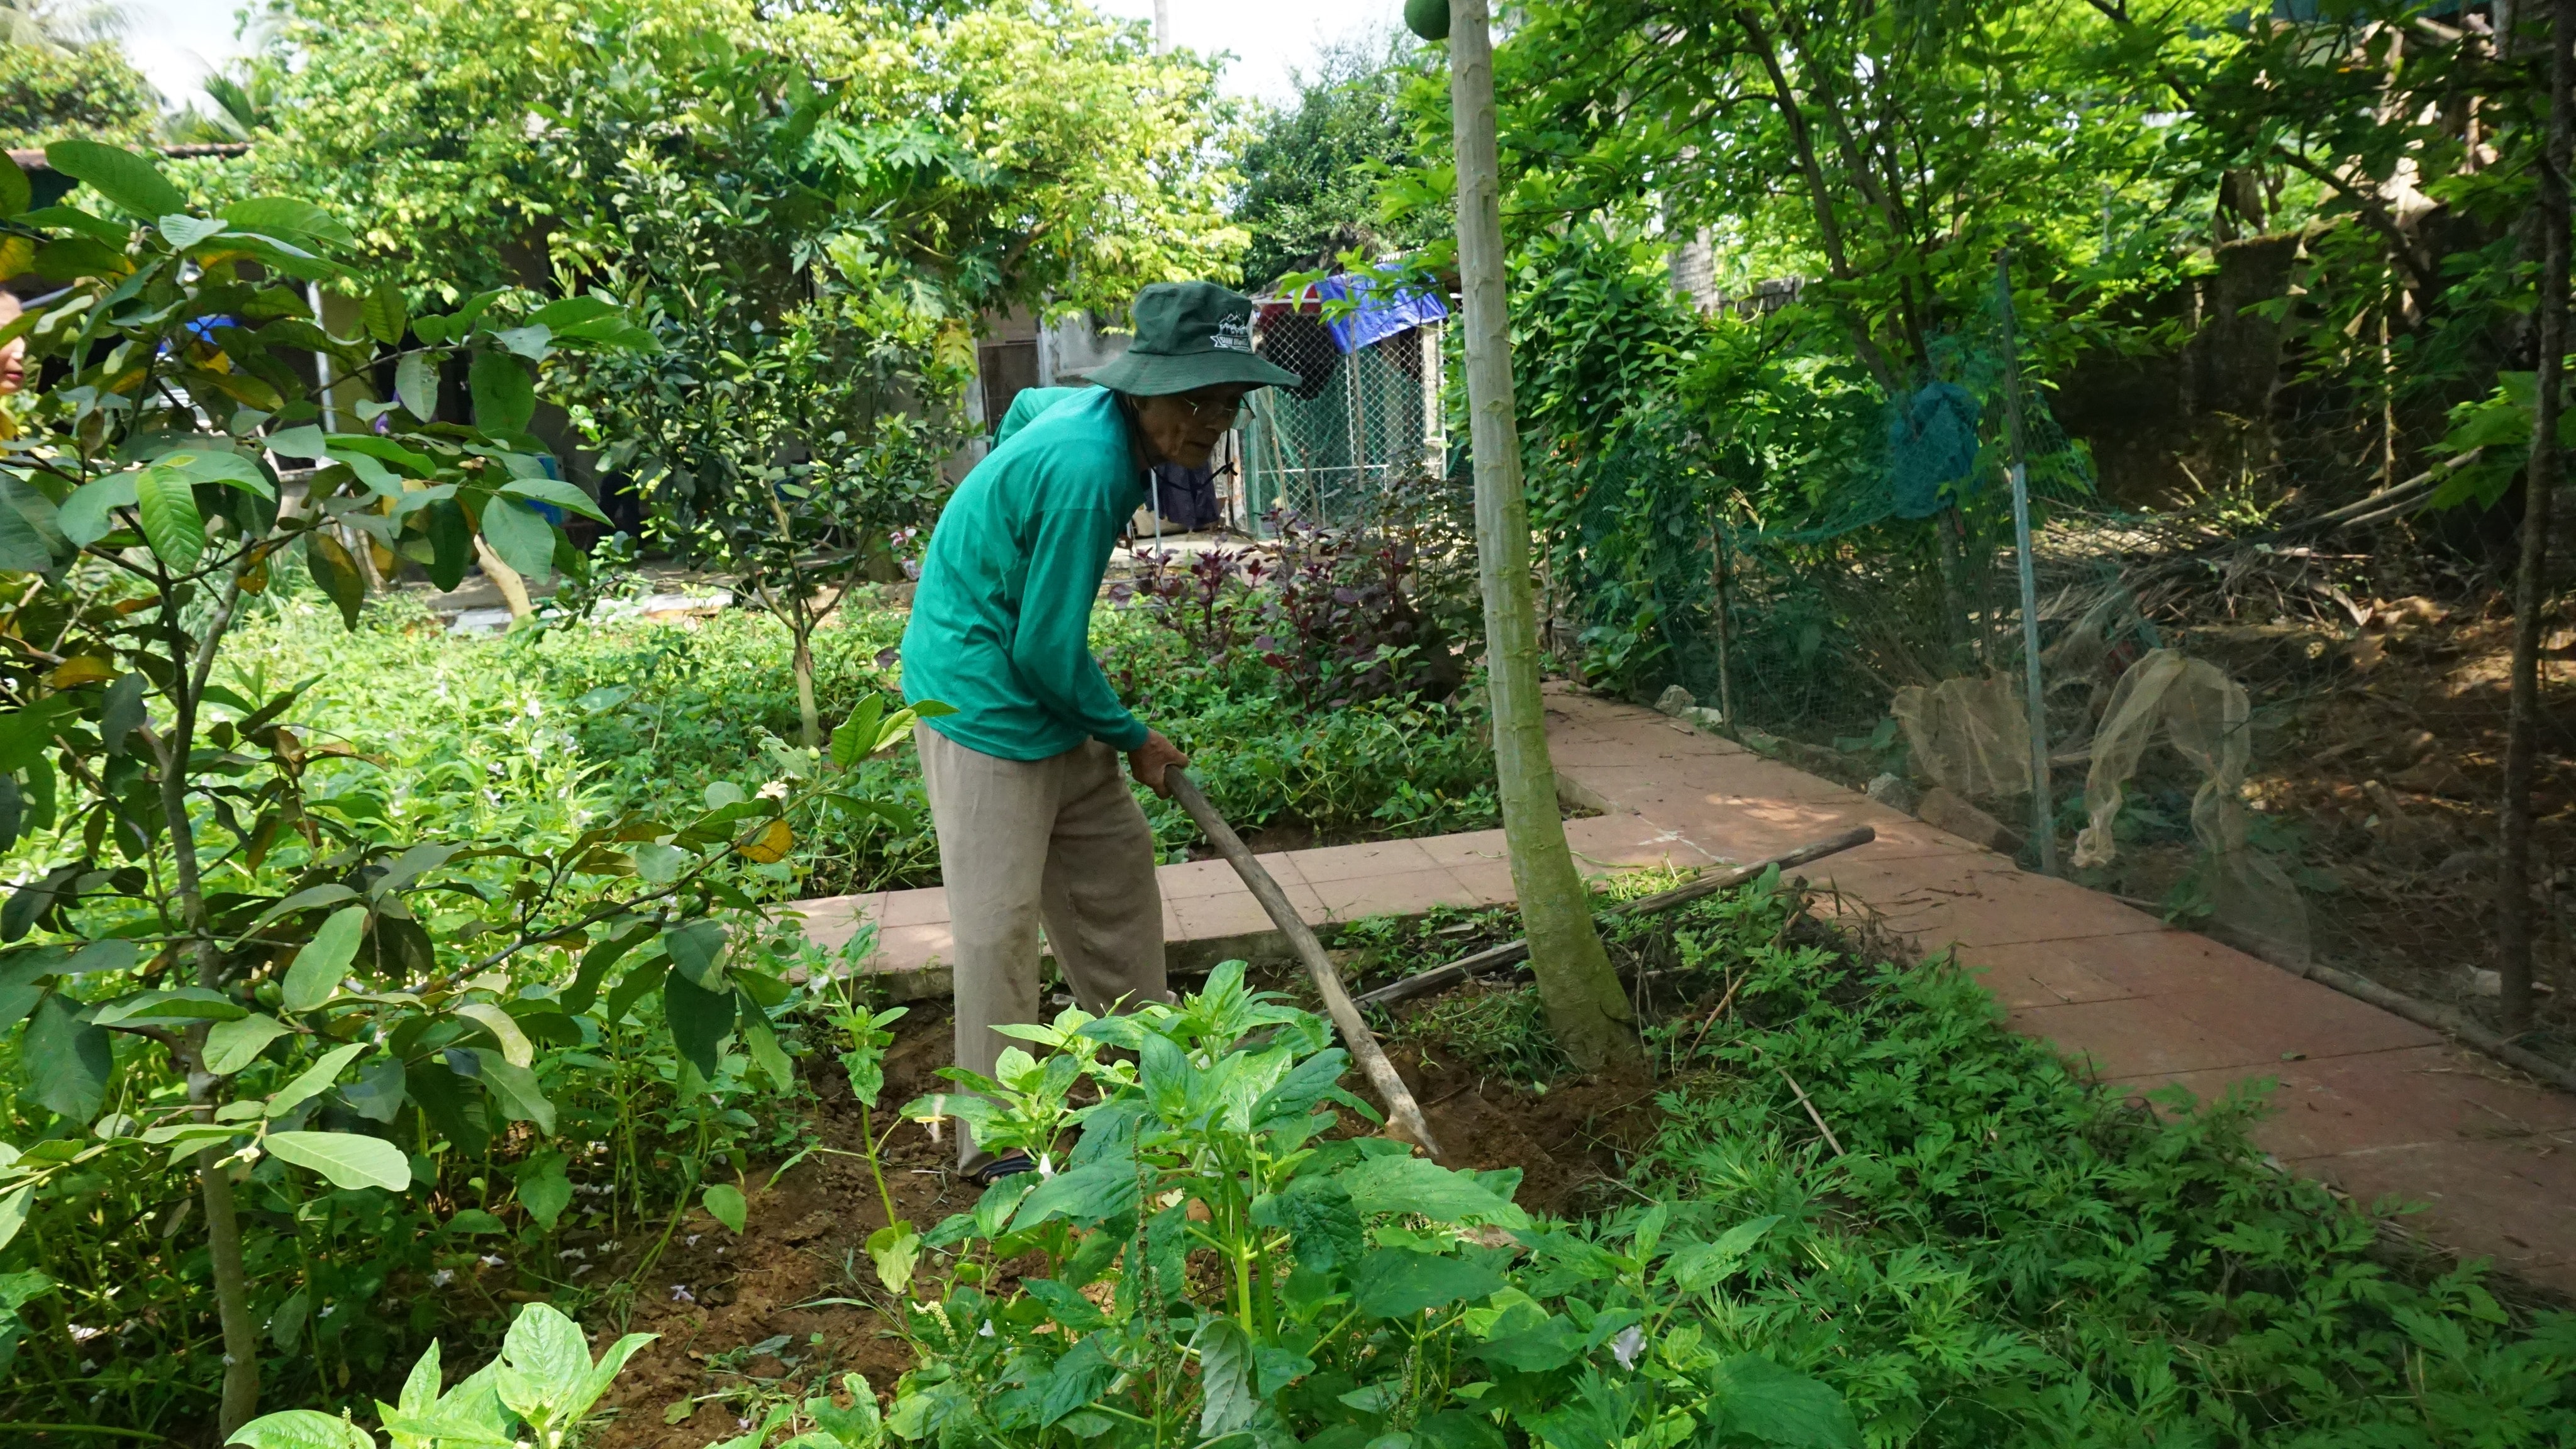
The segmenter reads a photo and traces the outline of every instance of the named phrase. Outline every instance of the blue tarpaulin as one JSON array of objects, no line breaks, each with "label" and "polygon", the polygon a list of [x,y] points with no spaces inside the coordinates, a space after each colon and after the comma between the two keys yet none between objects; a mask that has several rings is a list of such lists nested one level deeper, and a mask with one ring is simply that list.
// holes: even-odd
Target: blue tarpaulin
[{"label": "blue tarpaulin", "polygon": [[1310,284],[1293,298],[1282,298],[1264,306],[1309,313],[1321,313],[1339,351],[1348,354],[1413,328],[1449,316],[1438,293],[1417,285],[1387,283],[1376,279],[1343,272]]}]

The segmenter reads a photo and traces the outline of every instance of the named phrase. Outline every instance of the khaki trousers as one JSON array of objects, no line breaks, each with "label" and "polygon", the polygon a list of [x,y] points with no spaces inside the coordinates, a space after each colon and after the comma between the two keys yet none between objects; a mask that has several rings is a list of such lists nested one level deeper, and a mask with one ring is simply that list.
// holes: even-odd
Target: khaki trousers
[{"label": "khaki trousers", "polygon": [[[982,754],[920,724],[914,734],[937,836],[954,941],[955,1058],[958,1065],[989,1077],[1006,1046],[1030,1047],[990,1028],[1043,1021],[1038,972],[1040,925],[1079,1006],[1096,1015],[1123,1001],[1168,1000],[1161,912],[1151,829],[1123,774],[1117,751],[1096,739],[1047,760],[1015,761]],[[970,1171],[988,1161],[959,1124],[960,1167]]]}]

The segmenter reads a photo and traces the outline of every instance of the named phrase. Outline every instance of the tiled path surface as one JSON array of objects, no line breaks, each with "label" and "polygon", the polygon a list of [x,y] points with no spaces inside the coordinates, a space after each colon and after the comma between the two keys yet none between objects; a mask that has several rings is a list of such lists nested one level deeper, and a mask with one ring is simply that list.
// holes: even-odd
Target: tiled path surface
[{"label": "tiled path surface", "polygon": [[[1437,905],[1482,906],[1508,903],[1514,898],[1502,831],[1494,830],[1411,840],[1304,850],[1258,857],[1311,925],[1320,927],[1381,915],[1417,913]],[[949,984],[943,963],[953,944],[944,889],[928,888],[799,902],[811,938],[829,947],[846,940],[860,918],[875,920],[881,933],[875,968],[897,978],[897,997],[945,994]],[[1207,860],[1160,868],[1165,933],[1177,964],[1208,964],[1234,953],[1287,957],[1287,947],[1256,900],[1223,861]],[[1588,874],[1663,864],[1694,868],[1715,858],[1632,812],[1612,812],[1566,823],[1570,843]]]},{"label": "tiled path surface", "polygon": [[[2576,1099],[2532,1083],[2409,1022],[2082,888],[2035,873],[1850,791],[1636,707],[1551,690],[1549,743],[1567,795],[1604,812],[1566,827],[1588,870],[1755,860],[1862,823],[1878,830],[1874,843],[1803,870],[1930,952],[1953,946],[2009,1011],[2013,1026],[2090,1061],[2103,1078],[2144,1088],[2173,1081],[2212,1097],[2236,1081],[2276,1078],[2275,1111],[2255,1137],[2279,1159],[2367,1201],[2391,1194],[2430,1205],[2414,1223],[2435,1240],[2576,1293]],[[1499,831],[1264,857],[1311,923],[1511,898]],[[861,911],[881,922],[884,964],[915,994],[945,991],[946,908],[942,892],[931,890],[810,902],[803,906],[818,940],[843,939]],[[1221,861],[1163,868],[1166,928],[1179,956],[1212,959],[1261,948],[1269,923]]]}]

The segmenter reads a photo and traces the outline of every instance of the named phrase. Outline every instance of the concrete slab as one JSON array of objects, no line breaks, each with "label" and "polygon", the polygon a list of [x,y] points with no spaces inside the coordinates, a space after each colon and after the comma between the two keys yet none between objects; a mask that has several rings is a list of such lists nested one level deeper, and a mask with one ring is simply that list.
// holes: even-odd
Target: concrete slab
[{"label": "concrete slab", "polygon": [[2008,1023],[2015,1029],[2049,1042],[2066,1056],[2088,1062],[2094,1074],[2107,1079],[2172,1076],[2215,1069],[2262,1070],[2278,1064],[2278,1054],[2232,1036],[2177,1017],[2164,1002],[2141,998],[2122,998],[2020,1008],[2008,1012]]},{"label": "concrete slab", "polygon": [[2571,1244],[2566,1204],[2576,1201],[2576,1154],[2558,1147],[2455,1142],[2424,1144],[2289,1160],[2292,1169],[2327,1181],[2365,1205],[2423,1204],[2425,1212],[2409,1220],[2414,1229],[2466,1256],[2490,1258],[2506,1270],[2565,1291],[2576,1282],[2576,1244]]},{"label": "concrete slab", "polygon": [[1340,924],[1376,916],[1405,916],[1422,914],[1435,907],[1461,904],[1466,890],[1452,873],[1435,865],[1421,869],[1380,875],[1315,882],[1309,887],[1320,899],[1331,921]]},{"label": "concrete slab", "polygon": [[[2539,1146],[2576,1147],[2576,1099],[2541,1086],[2480,1055],[2444,1043],[2324,1059],[2286,1061],[2264,1074],[2277,1081],[2272,1114],[2256,1131],[2263,1147],[2286,1160],[2446,1142],[2531,1142]],[[2121,1083],[2141,1091],[2168,1084],[2183,1086],[2203,1101],[2215,1100],[2242,1076],[2222,1070],[2124,1078]]]},{"label": "concrete slab", "polygon": [[1309,884],[1322,885],[1328,883],[1390,876],[1439,869],[1441,864],[1416,839],[1315,849],[1295,852],[1295,869]]},{"label": "concrete slab", "polygon": [[1435,863],[1444,867],[1508,861],[1507,835],[1501,828],[1485,831],[1430,837],[1418,842]]}]

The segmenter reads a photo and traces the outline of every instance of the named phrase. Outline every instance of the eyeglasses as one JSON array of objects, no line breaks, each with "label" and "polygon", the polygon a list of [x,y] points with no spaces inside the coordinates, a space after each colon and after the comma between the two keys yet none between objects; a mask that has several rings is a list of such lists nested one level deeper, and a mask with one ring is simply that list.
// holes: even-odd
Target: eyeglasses
[{"label": "eyeglasses", "polygon": [[1185,395],[1178,399],[1191,410],[1194,420],[1202,423],[1212,421],[1230,425],[1239,414],[1247,399],[1247,395],[1239,394],[1229,398],[1215,399],[1203,402],[1193,400]]}]

